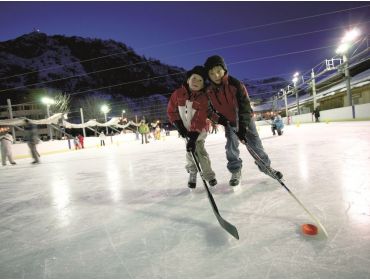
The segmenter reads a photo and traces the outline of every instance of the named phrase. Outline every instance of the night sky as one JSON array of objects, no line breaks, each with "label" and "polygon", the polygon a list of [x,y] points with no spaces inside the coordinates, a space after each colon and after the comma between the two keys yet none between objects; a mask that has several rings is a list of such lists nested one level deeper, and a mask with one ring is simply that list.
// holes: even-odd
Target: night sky
[{"label": "night sky", "polygon": [[[360,27],[363,33],[367,34],[370,27],[370,2],[347,2],[0,2],[0,42],[13,39],[36,28],[49,35],[59,34],[64,35],[116,40],[124,43],[135,50],[138,54],[157,59],[165,63],[189,69],[197,64],[203,64],[207,57],[214,54],[222,55],[228,63],[230,74],[240,79],[245,78],[252,79],[278,75],[289,79],[295,71],[305,72],[325,59],[335,56],[335,46],[311,52],[261,60],[238,63],[247,60],[316,48],[320,48],[337,44],[348,26],[369,21]],[[286,20],[356,7],[365,5],[369,7],[355,10],[296,21],[257,28],[247,28]],[[242,45],[235,47],[235,45],[278,37],[321,30],[329,28],[334,29],[296,37]],[[212,49],[225,47],[220,50],[211,50]],[[213,37],[214,33],[224,33],[217,35]],[[245,28],[236,32],[230,31]]]}]

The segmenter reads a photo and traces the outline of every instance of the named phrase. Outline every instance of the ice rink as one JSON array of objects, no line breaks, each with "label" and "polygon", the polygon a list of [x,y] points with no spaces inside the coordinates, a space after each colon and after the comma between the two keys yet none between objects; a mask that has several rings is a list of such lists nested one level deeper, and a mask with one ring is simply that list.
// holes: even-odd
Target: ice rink
[{"label": "ice rink", "polygon": [[244,146],[240,145],[243,162],[242,183],[236,192],[228,184],[230,176],[226,168],[225,141],[223,133],[209,135],[205,143],[219,182],[212,194],[223,217],[238,228],[240,240],[235,239],[221,228],[214,215],[199,177],[196,190],[191,192],[187,187],[188,174],[184,171],[185,157],[184,141],[174,136],[145,145],[135,141],[118,146],[80,150],[41,157],[41,165],[30,165],[31,159],[17,160],[17,165],[0,168],[1,179],[0,196],[0,278],[370,278],[370,121],[358,122],[306,124],[285,126],[284,136],[272,136],[269,125],[258,128],[264,146],[272,161],[272,167],[283,172],[286,185],[325,226],[329,235],[328,239],[321,233],[313,237],[303,235],[300,231],[301,224],[314,222],[281,185],[259,171]]}]

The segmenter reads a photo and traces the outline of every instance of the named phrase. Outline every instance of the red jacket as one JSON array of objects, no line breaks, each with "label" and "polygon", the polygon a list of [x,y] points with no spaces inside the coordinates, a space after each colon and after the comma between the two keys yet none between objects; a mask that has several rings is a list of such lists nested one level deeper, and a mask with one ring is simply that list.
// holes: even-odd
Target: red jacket
[{"label": "red jacket", "polygon": [[[244,85],[240,82],[231,76],[225,75],[222,79],[221,85],[212,84],[207,88],[206,92],[211,102],[212,107],[217,113],[221,114],[227,118],[232,126],[242,125],[245,127],[247,127],[250,120],[251,120],[253,111],[251,107],[248,93]],[[218,117],[210,119],[217,122]]]},{"label": "red jacket", "polygon": [[170,122],[173,123],[177,120],[182,120],[184,125],[188,131],[196,131],[200,133],[206,130],[207,125],[206,121],[209,108],[209,101],[205,92],[201,91],[195,92],[190,92],[184,85],[180,88],[175,90],[172,94],[168,103],[167,112]]},{"label": "red jacket", "polygon": [[80,136],[78,136],[79,141],[82,145],[84,141],[84,138],[81,134]]}]

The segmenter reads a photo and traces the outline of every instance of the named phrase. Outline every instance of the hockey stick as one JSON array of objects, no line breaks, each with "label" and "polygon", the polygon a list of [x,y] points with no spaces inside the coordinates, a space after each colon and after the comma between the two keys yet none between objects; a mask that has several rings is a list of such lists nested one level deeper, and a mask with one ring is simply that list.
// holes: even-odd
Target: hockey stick
[{"label": "hockey stick", "polygon": [[[206,192],[207,192],[208,198],[212,207],[212,209],[221,227],[239,241],[239,237],[237,229],[234,225],[230,224],[229,222],[222,218],[220,214],[214,199],[210,191],[209,190],[207,183],[203,176],[203,173],[201,169],[198,161],[193,151],[191,151],[191,154],[194,161],[196,165],[198,171],[203,181]],[[188,141],[186,138],[186,142]]]},{"label": "hockey stick", "polygon": [[[245,141],[241,141],[247,148],[249,152],[256,161],[259,167],[263,168],[270,176],[279,182],[281,186],[285,188],[288,192],[296,201],[306,212],[319,226],[324,233],[327,238],[328,234],[325,228],[316,216],[311,213],[303,204],[291,191],[284,183],[281,179],[276,176],[269,167],[266,166],[266,165],[256,152],[251,148],[246,139],[243,140]],[[248,132],[250,133],[254,135],[253,132]],[[237,133],[232,129],[234,131],[235,135]]]}]

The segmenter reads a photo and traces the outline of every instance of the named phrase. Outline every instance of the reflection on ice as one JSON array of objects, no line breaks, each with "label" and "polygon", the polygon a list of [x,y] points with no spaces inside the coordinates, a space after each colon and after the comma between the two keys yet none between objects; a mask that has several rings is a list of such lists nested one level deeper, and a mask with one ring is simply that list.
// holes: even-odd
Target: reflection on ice
[{"label": "reflection on ice", "polygon": [[61,176],[56,176],[51,178],[51,187],[52,193],[53,205],[56,209],[59,222],[62,227],[70,225],[71,206],[70,208],[70,188],[67,176],[59,177]]},{"label": "reflection on ice", "polygon": [[122,198],[122,194],[121,187],[123,183],[119,170],[117,168],[116,164],[113,163],[113,161],[109,161],[109,163],[106,168],[107,168],[107,180],[106,184],[111,194],[112,200],[112,201],[117,202],[121,200]]}]

